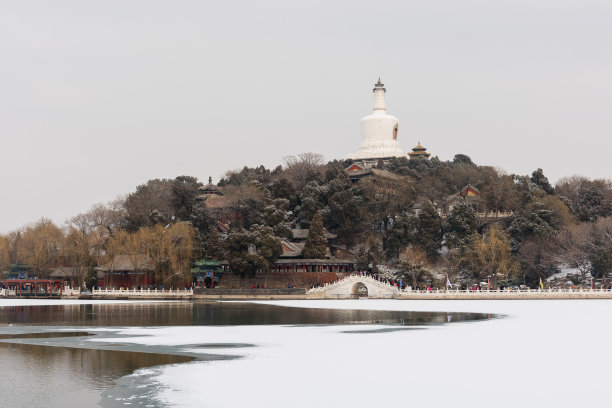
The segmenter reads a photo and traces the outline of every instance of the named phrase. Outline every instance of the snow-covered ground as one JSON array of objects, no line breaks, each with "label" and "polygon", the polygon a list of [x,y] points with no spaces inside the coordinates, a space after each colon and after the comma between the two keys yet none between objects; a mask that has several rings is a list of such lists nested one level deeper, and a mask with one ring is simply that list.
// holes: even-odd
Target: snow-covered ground
[{"label": "snow-covered ground", "polygon": [[[123,329],[120,337],[103,340],[173,346],[190,351],[239,355],[245,357],[237,360],[190,363],[137,371],[133,376],[155,381],[157,398],[163,405],[174,407],[364,407],[391,406],[448,407],[536,407],[607,406],[611,403],[608,390],[612,380],[612,357],[608,347],[612,334],[612,300],[448,301],[345,300],[341,301],[280,301],[260,302],[291,307],[477,312],[503,314],[505,318],[402,330],[376,330],[395,326],[205,326]],[[229,348],[218,343],[248,343],[257,347]]]}]

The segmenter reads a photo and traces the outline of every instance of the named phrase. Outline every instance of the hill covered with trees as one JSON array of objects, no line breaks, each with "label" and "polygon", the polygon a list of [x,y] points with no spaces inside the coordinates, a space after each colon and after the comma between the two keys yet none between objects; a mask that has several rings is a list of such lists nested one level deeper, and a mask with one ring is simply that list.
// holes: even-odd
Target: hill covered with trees
[{"label": "hill covered with trees", "polygon": [[612,269],[612,180],[591,180],[578,176],[564,178],[553,187],[540,168],[529,175],[508,174],[494,167],[477,165],[466,155],[458,154],[450,161],[399,158],[378,166],[356,178],[347,169],[352,161],[336,161],[325,163],[320,155],[308,153],[285,159],[283,165],[271,170],[262,166],[227,172],[215,187],[224,193],[221,201],[197,199],[205,185],[194,177],[182,176],[173,179],[149,180],[126,197],[107,204],[97,204],[88,212],[76,215],[60,227],[45,218],[0,237],[0,270],[8,270],[11,264],[25,264],[40,276],[48,275],[56,266],[71,266],[81,271],[81,282],[90,284],[94,267],[109,262],[117,255],[146,254],[154,261],[156,281],[168,285],[190,282],[192,263],[202,258],[228,261],[234,273],[250,277],[259,270],[265,270],[282,254],[281,240],[290,238],[292,228],[312,228],[304,250],[310,257],[325,257],[324,230],[337,235],[334,246],[346,256],[353,256],[359,269],[403,279],[413,286],[428,284],[444,286],[447,278],[458,284],[491,280],[495,286],[525,283],[533,286],[552,276],[563,276],[576,284],[587,284],[591,276],[605,285]]}]

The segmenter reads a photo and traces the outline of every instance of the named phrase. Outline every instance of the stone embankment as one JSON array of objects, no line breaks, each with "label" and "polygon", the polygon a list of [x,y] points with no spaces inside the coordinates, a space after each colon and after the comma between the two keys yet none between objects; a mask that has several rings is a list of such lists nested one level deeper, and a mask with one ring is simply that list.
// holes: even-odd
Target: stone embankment
[{"label": "stone embankment", "polygon": [[306,294],[306,289],[302,288],[269,288],[247,289],[241,289],[219,288],[209,289],[195,288],[193,299],[204,300],[242,300],[246,299],[269,300],[296,299],[304,299]]},{"label": "stone embankment", "polygon": [[194,289],[170,289],[166,290],[150,289],[94,289],[91,295],[86,297],[93,299],[126,299],[169,300],[239,300],[250,299],[269,300],[292,299],[305,299],[306,289],[300,288],[294,288],[274,289],[270,288],[246,289],[225,289],[221,288],[209,289],[196,288]]},{"label": "stone embankment", "polygon": [[334,283],[308,290],[301,288],[267,289],[225,289],[221,288],[209,289],[197,288],[193,290],[189,289],[155,290],[128,290],[94,289],[91,294],[80,298],[105,299],[137,299],[160,300],[271,300],[294,299],[341,299],[361,297],[366,297],[355,292],[356,284],[363,284],[368,290],[367,297],[406,300],[516,300],[539,299],[612,299],[612,291],[605,289],[583,289],[501,290],[401,290],[384,282],[380,282],[368,277],[362,277],[353,275]]}]

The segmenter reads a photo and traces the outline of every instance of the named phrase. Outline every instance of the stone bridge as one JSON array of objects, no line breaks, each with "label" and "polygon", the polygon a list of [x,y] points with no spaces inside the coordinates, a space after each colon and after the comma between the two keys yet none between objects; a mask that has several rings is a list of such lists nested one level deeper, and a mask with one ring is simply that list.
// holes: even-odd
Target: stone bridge
[{"label": "stone bridge", "polygon": [[310,289],[307,293],[308,298],[338,299],[366,297],[371,298],[393,298],[399,296],[399,291],[397,287],[393,286],[388,283],[384,283],[367,276],[352,275],[343,279],[321,287]]}]

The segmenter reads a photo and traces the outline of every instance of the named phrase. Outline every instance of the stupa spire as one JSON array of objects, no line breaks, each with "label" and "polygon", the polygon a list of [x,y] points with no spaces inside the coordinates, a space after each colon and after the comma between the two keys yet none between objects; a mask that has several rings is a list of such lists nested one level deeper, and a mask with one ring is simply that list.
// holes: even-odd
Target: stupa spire
[{"label": "stupa spire", "polygon": [[374,114],[384,114],[386,111],[386,107],[385,96],[386,90],[383,83],[381,81],[380,76],[373,90],[374,96]]}]

